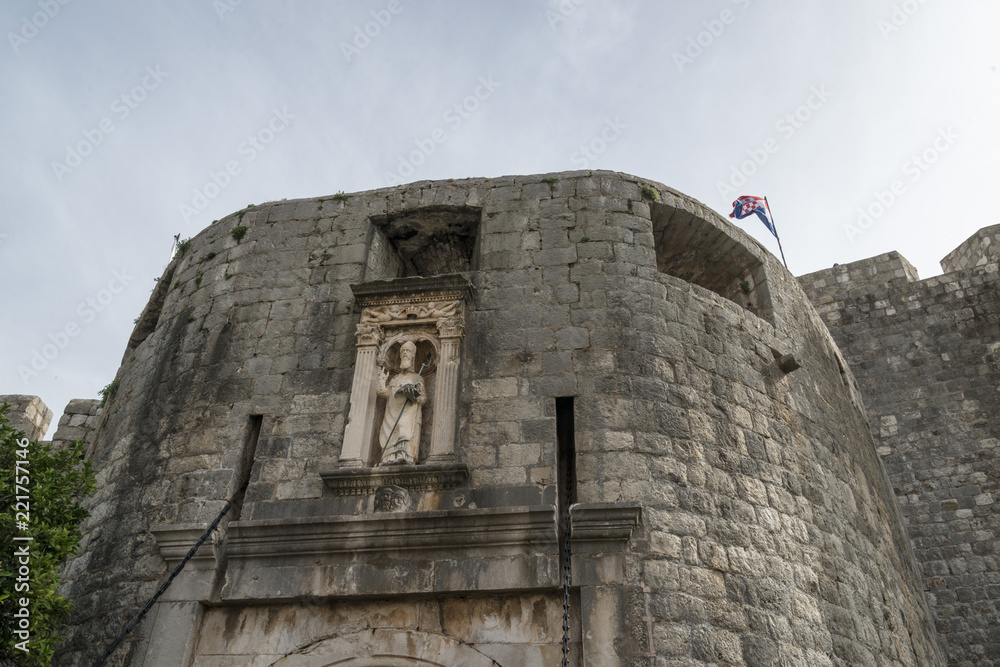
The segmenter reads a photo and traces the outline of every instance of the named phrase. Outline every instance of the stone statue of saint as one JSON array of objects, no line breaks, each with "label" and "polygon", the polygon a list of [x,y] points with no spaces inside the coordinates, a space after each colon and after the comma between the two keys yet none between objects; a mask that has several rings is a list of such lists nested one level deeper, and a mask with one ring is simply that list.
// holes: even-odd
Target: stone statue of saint
[{"label": "stone statue of saint", "polygon": [[380,379],[376,395],[387,400],[385,412],[379,435],[379,443],[382,449],[379,465],[407,464],[412,465],[417,463],[422,419],[422,407],[426,401],[426,394],[423,381],[419,373],[414,371],[414,361],[416,353],[416,346],[413,341],[408,340],[400,347],[400,372],[389,382],[389,371],[385,369],[380,370]]}]

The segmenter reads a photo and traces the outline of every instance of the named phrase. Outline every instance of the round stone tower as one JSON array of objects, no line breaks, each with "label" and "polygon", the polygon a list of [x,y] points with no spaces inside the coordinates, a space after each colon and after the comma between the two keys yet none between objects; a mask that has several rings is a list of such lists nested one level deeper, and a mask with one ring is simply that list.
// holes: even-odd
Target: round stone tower
[{"label": "round stone tower", "polygon": [[89,454],[100,471],[82,554],[69,566],[64,589],[78,604],[60,664],[91,664],[228,504],[217,531],[188,563],[110,662],[125,665],[556,665],[568,649],[571,665],[943,665],[916,566],[850,370],[794,278],[760,245],[700,203],[655,182],[619,173],[579,171],[536,176],[432,182],[250,207],[217,221],[179,248],[135,327]]}]

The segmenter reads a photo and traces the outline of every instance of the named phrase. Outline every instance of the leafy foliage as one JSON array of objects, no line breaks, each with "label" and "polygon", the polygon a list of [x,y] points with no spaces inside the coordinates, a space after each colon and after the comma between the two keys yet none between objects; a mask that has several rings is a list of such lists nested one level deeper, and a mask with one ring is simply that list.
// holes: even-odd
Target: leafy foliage
[{"label": "leafy foliage", "polygon": [[191,246],[192,240],[189,238],[179,242],[176,248],[174,256],[175,259],[183,256]]},{"label": "leafy foliage", "polygon": [[[0,615],[0,663],[35,666],[50,665],[56,647],[64,636],[58,633],[73,610],[71,601],[57,594],[60,567],[69,556],[75,554],[82,535],[78,524],[89,514],[79,504],[81,499],[95,490],[95,475],[90,463],[83,460],[83,442],[79,441],[59,451],[53,451],[50,443],[28,442],[24,433],[15,429],[6,415],[8,404],[0,407],[0,543]],[[13,614],[21,608],[21,599],[28,600],[30,634],[27,653],[14,646],[23,639],[15,634],[17,627]],[[23,495],[27,486],[30,506],[30,519],[26,530],[17,527],[16,496]],[[25,578],[18,573],[19,563],[14,551],[28,544],[28,574]],[[14,541],[15,537],[33,537],[32,541]],[[19,458],[23,466],[18,471],[17,462]]]},{"label": "leafy foliage", "polygon": [[113,400],[116,395],[120,385],[120,380],[116,377],[113,381],[100,390],[99,394],[102,398],[100,405],[102,407],[109,401]]}]

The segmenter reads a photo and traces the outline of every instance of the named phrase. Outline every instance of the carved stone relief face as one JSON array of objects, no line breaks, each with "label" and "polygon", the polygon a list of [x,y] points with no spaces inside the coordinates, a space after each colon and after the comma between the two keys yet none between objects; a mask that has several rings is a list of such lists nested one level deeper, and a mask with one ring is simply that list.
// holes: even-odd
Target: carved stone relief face
[{"label": "carved stone relief face", "polygon": [[409,494],[404,488],[393,485],[380,487],[376,491],[374,501],[374,512],[399,512],[408,510],[411,504]]}]

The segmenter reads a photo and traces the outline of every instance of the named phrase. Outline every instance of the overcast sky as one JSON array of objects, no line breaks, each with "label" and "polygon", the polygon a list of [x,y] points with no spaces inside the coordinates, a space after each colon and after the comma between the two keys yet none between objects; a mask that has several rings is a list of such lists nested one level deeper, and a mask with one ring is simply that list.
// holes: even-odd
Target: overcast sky
[{"label": "overcast sky", "polygon": [[[0,48],[0,190],[0,273],[4,316],[0,340],[0,393],[39,394],[58,416],[71,397],[94,397],[114,377],[136,318],[166,264],[175,233],[185,238],[246,204],[365,190],[416,180],[540,173],[576,169],[612,169],[663,182],[728,215],[736,194],[767,195],[792,273],[797,275],[898,249],[926,278],[940,273],[939,259],[981,227],[996,223],[1000,3],[994,0],[668,1],[531,0],[494,2],[397,0],[345,2],[7,0],[0,7],[4,43]],[[738,223],[777,255],[775,238],[752,216]]]}]

